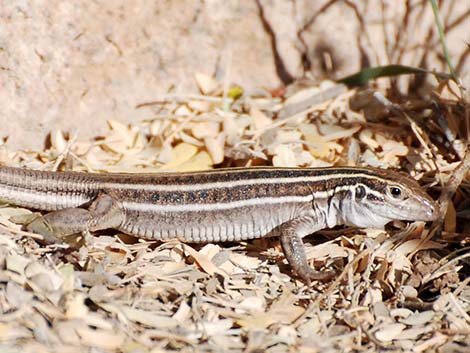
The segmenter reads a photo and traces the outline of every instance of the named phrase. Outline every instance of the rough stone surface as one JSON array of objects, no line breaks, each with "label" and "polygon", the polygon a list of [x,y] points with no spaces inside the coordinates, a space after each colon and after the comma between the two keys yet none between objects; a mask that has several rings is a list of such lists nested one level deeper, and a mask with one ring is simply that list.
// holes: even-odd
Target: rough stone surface
[{"label": "rough stone surface", "polygon": [[[41,147],[49,131],[57,127],[67,131],[78,130],[81,138],[91,137],[105,131],[107,119],[132,122],[153,117],[150,109],[136,109],[136,105],[154,100],[166,93],[197,93],[194,72],[214,75],[223,82],[240,84],[246,89],[274,89],[308,73],[316,79],[340,77],[360,70],[361,64],[376,65],[399,61],[411,65],[422,65],[422,48],[401,56],[387,57],[384,47],[392,48],[396,41],[418,42],[436,53],[440,52],[431,9],[413,12],[408,24],[402,26],[395,21],[405,12],[396,2],[387,2],[384,9],[364,8],[364,2],[358,0],[350,2],[260,0],[254,1],[220,0],[198,1],[163,1],[125,0],[85,2],[12,0],[1,4],[0,12],[0,111],[1,137],[9,136],[9,147]],[[450,55],[458,59],[469,41],[469,19],[465,2],[447,1],[442,11],[447,24],[455,22],[448,33]],[[464,81],[468,86],[470,66],[468,56],[461,60],[460,70]],[[437,54],[428,54],[426,62],[430,68],[445,69]],[[387,43],[382,39],[385,31],[389,37]],[[386,29],[381,25],[385,19]]]}]

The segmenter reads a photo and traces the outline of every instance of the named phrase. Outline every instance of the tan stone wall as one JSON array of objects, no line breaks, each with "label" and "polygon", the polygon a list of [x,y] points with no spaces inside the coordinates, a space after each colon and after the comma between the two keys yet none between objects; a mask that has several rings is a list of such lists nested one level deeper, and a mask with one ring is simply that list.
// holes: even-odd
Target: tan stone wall
[{"label": "tan stone wall", "polygon": [[[310,65],[308,74],[317,79],[342,76],[359,70],[366,53],[370,65],[385,64],[396,61],[412,65],[421,65],[423,49],[417,48],[401,56],[388,57],[384,48],[393,49],[394,43],[428,45],[431,52],[426,57],[429,68],[445,69],[437,55],[440,51],[431,10],[426,1],[426,9],[411,10],[412,15],[406,24],[399,23],[405,10],[394,1],[386,2],[386,8],[364,8],[365,4],[378,6],[380,2],[365,2],[358,0],[347,3],[339,1],[325,8],[326,1],[243,0],[175,1],[112,0],[106,1],[3,1],[0,10],[0,111],[1,137],[10,136],[9,147],[40,147],[49,131],[57,127],[67,131],[77,130],[81,138],[92,137],[105,130],[107,118],[125,122],[133,122],[152,117],[152,109],[136,109],[136,105],[155,100],[167,93],[194,93],[198,90],[193,77],[195,72],[213,74],[222,81],[238,83],[248,90],[276,88],[306,74],[302,60],[302,53]],[[468,18],[460,19],[468,9],[464,1],[448,1],[442,11],[445,23],[456,23],[448,33],[449,49],[457,64],[469,41],[470,26]],[[470,63],[467,55],[461,62],[461,71],[465,84],[469,84]],[[388,42],[384,42],[384,33],[388,34]],[[278,53],[278,61],[274,60],[274,52]]]}]

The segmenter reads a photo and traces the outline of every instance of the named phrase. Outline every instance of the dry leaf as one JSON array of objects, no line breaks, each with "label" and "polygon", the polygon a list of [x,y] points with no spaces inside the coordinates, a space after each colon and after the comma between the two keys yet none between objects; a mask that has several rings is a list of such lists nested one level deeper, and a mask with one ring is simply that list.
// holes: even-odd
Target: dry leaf
[{"label": "dry leaf", "polygon": [[213,78],[203,73],[197,72],[199,73],[195,73],[195,79],[198,86],[202,94],[209,95],[213,93],[219,89],[219,83]]},{"label": "dry leaf", "polygon": [[286,145],[282,144],[283,145],[277,145],[272,154],[274,155],[272,162],[274,167],[297,167],[297,163],[295,154],[292,149],[290,145]]},{"label": "dry leaf", "polygon": [[88,307],[84,304],[85,298],[83,294],[76,294],[78,295],[70,296],[68,297],[66,303],[66,309],[65,314],[66,318],[71,319],[84,319],[89,313]]},{"label": "dry leaf", "polygon": [[226,278],[227,274],[225,273],[216,266],[214,264],[207,255],[206,255],[201,251],[197,251],[195,250],[191,247],[185,244],[183,244],[184,251],[190,255],[195,261],[204,271],[210,275],[215,275],[216,273],[221,275]]},{"label": "dry leaf", "polygon": [[189,108],[194,111],[201,113],[202,112],[209,112],[211,107],[211,103],[207,101],[201,100],[191,100],[188,104]]},{"label": "dry leaf", "polygon": [[50,141],[51,139],[51,146],[59,153],[64,153],[67,148],[68,144],[67,141],[64,136],[62,131],[59,129],[55,129],[51,134]]},{"label": "dry leaf", "polygon": [[173,148],[171,152],[172,156],[170,161],[161,168],[163,170],[169,169],[170,170],[174,170],[175,168],[188,161],[194,156],[196,155],[197,151],[197,147],[186,143],[180,143]]},{"label": "dry leaf", "polygon": [[31,337],[31,333],[29,329],[18,327],[12,327],[10,324],[6,323],[1,323],[0,321],[0,342],[5,342],[19,340],[19,339]]},{"label": "dry leaf", "polygon": [[372,130],[368,129],[363,129],[359,134],[359,139],[362,143],[366,144],[369,148],[373,150],[378,149],[380,145],[379,144],[373,137],[373,133]]},{"label": "dry leaf", "polygon": [[380,330],[376,331],[375,334],[376,339],[382,342],[389,342],[400,337],[400,335],[406,327],[406,325],[398,323],[394,323],[396,324],[390,324],[382,326]]},{"label": "dry leaf", "polygon": [[224,319],[220,320],[215,320],[214,322],[202,321],[200,323],[204,331],[207,335],[215,337],[220,336],[224,336],[228,334],[233,325],[233,320],[229,319]]},{"label": "dry leaf", "polygon": [[213,163],[212,159],[208,153],[204,151],[201,151],[194,156],[189,160],[174,167],[172,170],[176,172],[183,172],[196,171],[207,170],[212,168]]},{"label": "dry leaf", "polygon": [[191,131],[193,136],[198,139],[202,139],[208,137],[215,137],[220,134],[219,133],[220,129],[220,124],[217,122],[212,121],[209,121],[205,122],[193,123],[192,126]]},{"label": "dry leaf", "polygon": [[427,311],[415,313],[411,315],[406,318],[400,320],[400,322],[408,325],[415,326],[420,326],[428,323],[434,319],[436,318],[436,312],[429,310]]},{"label": "dry leaf", "polygon": [[29,260],[22,256],[13,253],[13,254],[8,255],[6,258],[6,268],[7,270],[15,272],[21,275],[24,275],[24,271],[26,267],[30,262]]},{"label": "dry leaf", "polygon": [[419,353],[420,352],[429,352],[431,347],[438,347],[442,345],[448,341],[449,339],[447,335],[442,334],[438,332],[435,332],[432,338],[429,339],[420,344],[416,344],[413,348],[413,352]]},{"label": "dry leaf", "polygon": [[189,108],[189,107],[185,105],[181,105],[174,111],[174,115],[183,117],[192,116],[193,114],[193,113]]},{"label": "dry leaf", "polygon": [[224,150],[225,138],[224,134],[219,134],[216,138],[208,137],[204,139],[204,142],[210,156],[211,156],[212,162],[214,164],[219,164],[223,162],[224,158]]},{"label": "dry leaf", "polygon": [[438,249],[442,249],[443,245],[437,242],[429,241],[424,241],[420,239],[411,239],[399,245],[395,250],[396,256],[407,256],[419,250]]},{"label": "dry leaf", "polygon": [[455,233],[456,232],[457,222],[457,217],[456,212],[454,206],[452,202],[451,201],[448,205],[445,216],[444,225],[444,230],[447,232],[451,233]]},{"label": "dry leaf", "polygon": [[361,126],[357,125],[350,128],[345,129],[340,126],[332,125],[320,125],[319,128],[320,132],[325,140],[328,141],[332,141],[346,138],[350,137],[355,134],[355,133],[361,129]]},{"label": "dry leaf", "polygon": [[250,111],[249,115],[253,118],[254,126],[255,130],[258,130],[263,129],[268,126],[272,124],[272,120],[265,115],[261,110],[255,108],[251,108]]},{"label": "dry leaf", "polygon": [[313,247],[309,246],[306,246],[306,255],[308,259],[323,260],[327,258],[345,258],[349,256],[349,254],[346,248],[339,245],[335,243],[329,242],[327,243],[320,244]]},{"label": "dry leaf", "polygon": [[[169,328],[176,327],[179,323],[174,318],[156,314],[152,312],[138,309],[127,306],[119,306],[119,311],[125,315],[128,320],[132,321],[137,322],[150,327],[161,328]],[[105,308],[109,309],[111,307],[106,304]]]},{"label": "dry leaf", "polygon": [[80,327],[75,330],[81,338],[81,341],[85,346],[94,347],[105,350],[116,350],[120,348],[124,344],[126,336],[122,333],[109,330],[95,329]]},{"label": "dry leaf", "polygon": [[235,310],[237,313],[246,314],[252,315],[258,313],[262,313],[264,312],[266,308],[266,304],[265,299],[261,297],[254,296],[245,299],[240,302],[237,306]]},{"label": "dry leaf", "polygon": [[185,322],[190,318],[191,314],[191,307],[184,301],[182,301],[178,309],[172,317],[172,318],[180,323],[180,324]]}]

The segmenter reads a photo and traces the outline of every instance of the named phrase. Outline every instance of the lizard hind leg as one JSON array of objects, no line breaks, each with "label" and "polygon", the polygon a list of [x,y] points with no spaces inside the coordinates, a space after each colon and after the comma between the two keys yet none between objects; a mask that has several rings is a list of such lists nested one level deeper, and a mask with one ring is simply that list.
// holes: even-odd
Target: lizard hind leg
[{"label": "lizard hind leg", "polygon": [[296,272],[309,287],[312,280],[327,281],[334,277],[335,273],[334,271],[327,271],[323,272],[317,271],[310,267],[307,261],[304,245],[302,240],[302,236],[305,235],[304,225],[301,219],[295,219],[281,225],[280,232],[281,230],[280,239],[281,245],[286,258],[295,273]]},{"label": "lizard hind leg", "polygon": [[118,202],[112,196],[102,193],[95,198],[87,209],[83,208],[69,208],[51,212],[46,214],[42,217],[35,220],[27,226],[27,229],[42,234],[45,232],[49,232],[58,237],[62,237],[77,233],[118,227],[124,222],[124,214]]},{"label": "lizard hind leg", "polygon": [[117,228],[123,223],[125,219],[125,215],[121,207],[119,202],[109,194],[102,193],[98,195],[96,199],[92,202],[88,209],[92,217],[89,222],[89,230],[93,231],[112,228]]}]

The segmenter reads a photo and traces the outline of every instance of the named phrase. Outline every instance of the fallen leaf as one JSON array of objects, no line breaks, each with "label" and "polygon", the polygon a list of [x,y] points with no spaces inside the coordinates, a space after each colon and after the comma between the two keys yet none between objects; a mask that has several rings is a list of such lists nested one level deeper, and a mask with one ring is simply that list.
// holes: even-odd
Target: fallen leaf
[{"label": "fallen leaf", "polygon": [[219,89],[219,84],[215,79],[210,76],[203,73],[198,72],[194,75],[197,84],[202,94],[209,95],[213,93]]},{"label": "fallen leaf", "polygon": [[206,255],[201,251],[197,251],[193,249],[193,248],[186,244],[182,244],[185,252],[189,254],[200,267],[207,273],[212,276],[218,274],[224,277],[227,277],[227,274],[216,266],[214,264],[207,255]]},{"label": "fallen leaf", "polygon": [[198,149],[196,146],[185,143],[180,143],[174,147],[171,151],[171,160],[160,169],[165,170],[173,170],[184,163],[188,161],[196,155]]},{"label": "fallen leaf", "polygon": [[406,325],[398,323],[394,323],[394,324],[383,325],[379,330],[375,332],[375,335],[376,339],[382,342],[389,342],[400,337],[400,335],[406,327]]},{"label": "fallen leaf", "polygon": [[93,347],[96,349],[111,350],[116,350],[120,348],[124,343],[126,339],[126,335],[122,332],[117,332],[109,330],[95,329],[80,327],[75,329],[81,339],[81,343],[86,346]]}]

